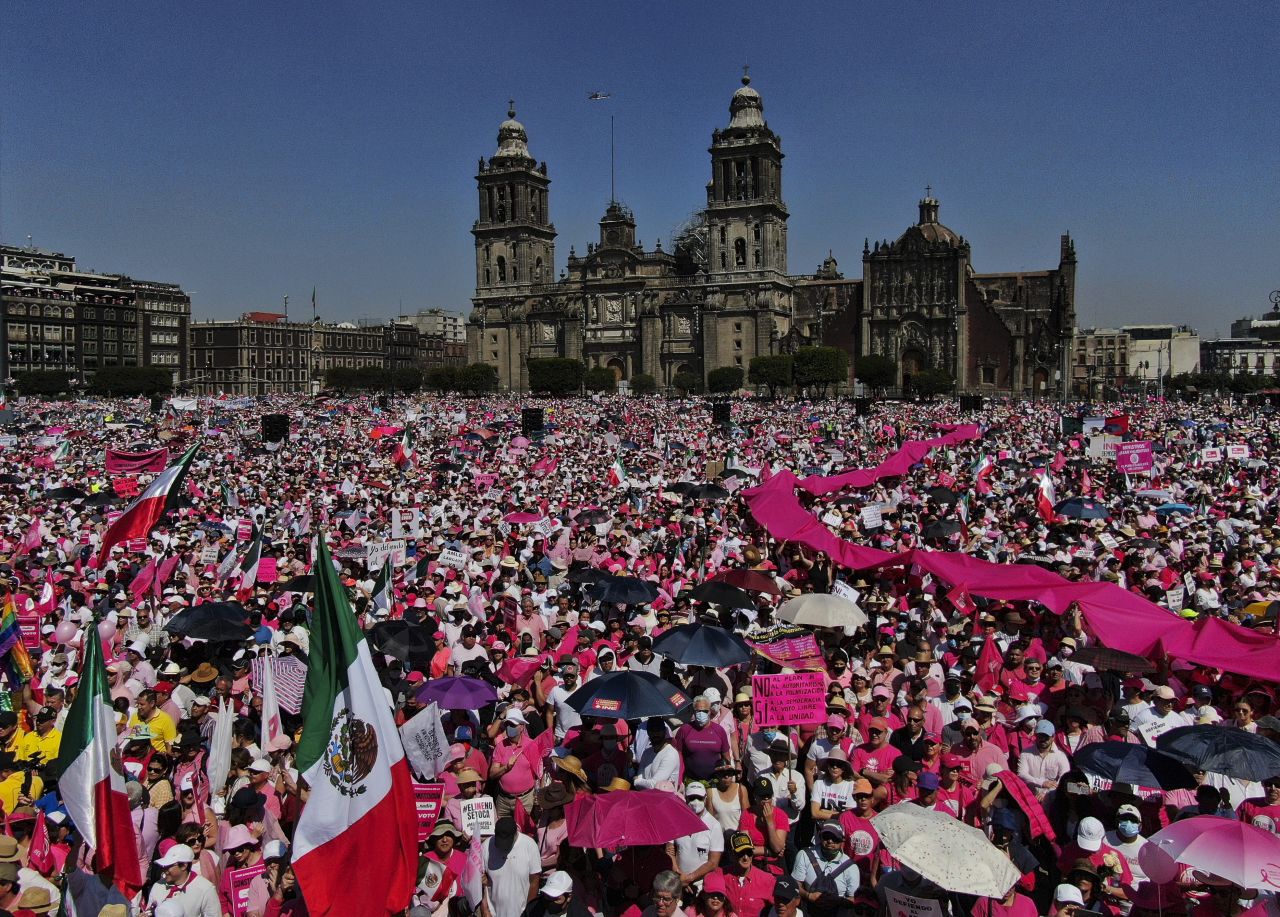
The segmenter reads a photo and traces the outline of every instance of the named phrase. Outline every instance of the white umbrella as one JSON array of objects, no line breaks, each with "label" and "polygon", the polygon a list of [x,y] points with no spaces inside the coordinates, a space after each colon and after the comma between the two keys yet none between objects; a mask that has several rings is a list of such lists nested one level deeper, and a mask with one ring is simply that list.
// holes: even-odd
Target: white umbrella
[{"label": "white umbrella", "polygon": [[891,806],[876,817],[874,824],[888,852],[902,863],[945,890],[957,893],[1002,899],[1020,878],[1020,873],[1006,855],[993,845],[983,832],[939,811],[927,809],[908,801]]},{"label": "white umbrella", "polygon": [[868,624],[868,616],[854,603],[842,598],[828,594],[812,593],[789,600],[779,607],[777,615],[779,620],[790,623],[822,628],[840,629],[849,627],[856,628]]}]

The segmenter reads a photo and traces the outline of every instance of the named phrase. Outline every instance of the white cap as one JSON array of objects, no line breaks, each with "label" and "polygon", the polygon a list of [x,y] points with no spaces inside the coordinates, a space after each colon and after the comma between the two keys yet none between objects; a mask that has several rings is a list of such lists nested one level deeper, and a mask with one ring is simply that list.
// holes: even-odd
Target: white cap
[{"label": "white cap", "polygon": [[145,657],[148,646],[147,641],[141,638],[128,645],[128,649],[133,651]]},{"label": "white cap", "polygon": [[511,723],[519,723],[527,725],[528,721],[519,707],[513,706],[508,707],[504,715],[504,721]]},{"label": "white cap", "polygon": [[1021,722],[1031,718],[1037,718],[1041,716],[1039,707],[1033,704],[1026,704],[1017,708],[1015,715],[1016,721]]},{"label": "white cap", "polygon": [[1088,852],[1096,852],[1100,849],[1105,833],[1104,827],[1100,821],[1093,817],[1086,817],[1079,822],[1076,837],[1076,842],[1081,849]]},{"label": "white cap", "polygon": [[266,860],[279,859],[284,857],[288,854],[289,846],[287,842],[280,840],[267,841],[263,849],[263,858]]},{"label": "white cap", "polygon": [[273,770],[271,763],[265,759],[260,758],[253,761],[249,766],[248,770],[259,773],[269,773]]},{"label": "white cap", "polygon": [[542,886],[540,893],[550,898],[556,898],[571,892],[573,883],[568,873],[560,870],[553,871]]},{"label": "white cap", "polygon": [[195,858],[194,852],[190,846],[181,844],[176,844],[168,850],[165,856],[155,862],[162,867],[166,867],[181,863],[192,863]]},{"label": "white cap", "polygon": [[1059,905],[1066,904],[1072,904],[1083,906],[1084,902],[1081,892],[1075,885],[1064,883],[1057,886],[1055,890],[1054,897],[1055,902]]}]

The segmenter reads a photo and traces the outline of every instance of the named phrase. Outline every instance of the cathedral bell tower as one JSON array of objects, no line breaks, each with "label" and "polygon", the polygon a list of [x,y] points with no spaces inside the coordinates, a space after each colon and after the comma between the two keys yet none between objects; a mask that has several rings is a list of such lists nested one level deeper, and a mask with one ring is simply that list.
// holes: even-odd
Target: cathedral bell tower
[{"label": "cathedral bell tower", "polygon": [[486,161],[481,158],[476,177],[479,195],[479,216],[472,229],[476,255],[476,298],[525,293],[530,285],[553,282],[554,278],[554,243],[556,231],[549,217],[549,180],[545,162],[538,164],[529,153],[525,128],[515,117],[514,102],[510,102],[507,119],[499,127],[497,152]]},{"label": "cathedral bell tower", "polygon": [[744,74],[741,87],[734,93],[730,107],[731,120],[728,128],[714,131],[711,148],[712,180],[707,184],[708,270],[714,281],[723,281],[787,274],[786,221],[789,215],[782,199],[781,139],[769,129],[763,115],[763,104],[760,94],[750,86],[750,77]]}]

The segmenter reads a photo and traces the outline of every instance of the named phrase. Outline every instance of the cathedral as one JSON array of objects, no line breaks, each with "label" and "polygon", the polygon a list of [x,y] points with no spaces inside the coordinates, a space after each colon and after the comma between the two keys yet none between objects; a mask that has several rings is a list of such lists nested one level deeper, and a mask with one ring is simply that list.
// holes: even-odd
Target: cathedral
[{"label": "cathedral", "polygon": [[761,96],[746,76],[730,101],[728,126],[713,131],[705,206],[664,249],[660,241],[649,251],[638,243],[634,218],[626,206],[611,200],[599,222],[599,237],[580,254],[571,246],[564,270],[555,276],[555,228],[550,215],[548,166],[531,155],[526,131],[511,109],[499,128],[497,152],[478,166],[478,218],[474,224],[476,290],[467,326],[469,360],[495,365],[503,390],[527,390],[529,359],[567,357],[612,369],[620,381],[648,373],[664,391],[679,372],[707,373],[722,366],[748,367],[753,356],[790,352],[812,343],[839,347],[849,352],[851,371],[859,356],[880,353],[898,366],[898,387],[909,391],[912,374],[931,367],[947,370],[963,393],[1056,396],[1067,383],[1075,321],[1075,252],[1070,236],[1062,235],[1058,267],[1040,271],[977,273],[971,263],[969,242],[939,222],[939,203],[928,191],[919,204],[918,220],[894,241],[864,242],[862,279],[845,279],[831,256],[811,275],[787,273],[787,207],[782,197],[782,141],[767,125]]}]

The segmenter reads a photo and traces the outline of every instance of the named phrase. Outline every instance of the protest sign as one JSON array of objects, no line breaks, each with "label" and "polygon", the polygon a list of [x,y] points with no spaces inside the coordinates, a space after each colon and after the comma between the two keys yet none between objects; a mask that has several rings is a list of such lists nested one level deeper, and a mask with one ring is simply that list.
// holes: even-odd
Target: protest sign
[{"label": "protest sign", "polygon": [[493,835],[496,818],[495,804],[492,796],[477,796],[470,799],[460,800],[462,824],[462,829],[473,837],[481,837]]},{"label": "protest sign", "polygon": [[1226,448],[1226,457],[1230,459],[1239,461],[1246,460],[1250,457],[1250,447],[1246,444],[1229,444]]},{"label": "protest sign", "polygon": [[546,537],[550,536],[553,530],[553,525],[552,520],[544,517],[532,525],[532,530]]},{"label": "protest sign", "polygon": [[418,783],[414,782],[413,786],[414,792],[418,831],[418,839],[419,843],[428,839],[439,817],[441,811],[444,792],[444,784],[437,782]]},{"label": "protest sign", "polygon": [[1188,571],[1183,577],[1184,586],[1188,595],[1193,595],[1196,588],[1194,575]]},{"label": "protest sign", "polygon": [[843,523],[843,519],[839,513],[832,511],[828,511],[822,518],[822,522],[829,526],[838,527]]},{"label": "protest sign", "polygon": [[860,514],[863,528],[868,529],[872,529],[882,527],[883,521],[882,508],[878,505],[863,507]]},{"label": "protest sign", "polygon": [[885,890],[887,909],[891,917],[943,917],[941,903],[937,900],[917,897],[891,890]]},{"label": "protest sign", "polygon": [[859,592],[853,587],[841,581],[836,580],[831,583],[830,590],[830,594],[846,600],[856,605],[859,602],[860,596]]},{"label": "protest sign", "polygon": [[1200,457],[1201,463],[1208,464],[1221,462],[1223,458],[1223,450],[1215,447],[1211,447],[1201,450]]},{"label": "protest sign", "polygon": [[394,539],[386,541],[373,543],[367,546],[366,561],[367,570],[373,571],[382,569],[389,557],[393,566],[401,566],[405,563],[406,551],[406,543],[404,539]]},{"label": "protest sign", "polygon": [[273,583],[278,579],[277,558],[273,557],[260,557],[257,572],[257,582],[262,583]]},{"label": "protest sign", "polygon": [[120,475],[112,478],[112,488],[117,495],[127,498],[138,496],[140,492],[139,483],[136,477],[132,475]]},{"label": "protest sign", "polygon": [[1151,441],[1118,442],[1115,452],[1116,466],[1118,470],[1124,473],[1137,473],[1151,471],[1153,464],[1153,453]]},{"label": "protest sign", "polygon": [[1099,534],[1098,539],[1109,551],[1114,551],[1119,547],[1118,542],[1112,534],[1104,532]]},{"label": "protest sign", "polygon": [[128,551],[132,553],[143,553],[146,551],[148,542],[146,537],[135,537],[127,540],[126,546]]},{"label": "protest sign", "polygon": [[238,521],[236,527],[236,540],[239,542],[245,542],[251,540],[253,529],[252,521],[247,519]]},{"label": "protest sign", "polygon": [[783,623],[758,632],[747,639],[754,651],[779,665],[801,671],[826,671],[825,661],[812,630],[800,626]]},{"label": "protest sign", "polygon": [[1180,586],[1166,590],[1166,607],[1175,612],[1181,611],[1184,606],[1186,593],[1184,587]]},{"label": "protest sign", "polygon": [[229,871],[227,877],[230,891],[232,917],[246,917],[248,910],[250,885],[253,879],[265,872],[267,863],[263,861],[251,866]]},{"label": "protest sign", "polygon": [[217,564],[219,560],[219,547],[215,544],[204,547],[201,551],[199,558],[199,564],[204,565]]},{"label": "protest sign", "polygon": [[467,561],[466,555],[460,551],[450,549],[446,549],[441,551],[438,559],[439,565],[460,569],[464,567]]},{"label": "protest sign", "polygon": [[752,677],[752,711],[754,724],[758,727],[769,726],[812,724],[824,721],[826,717],[826,675],[820,672],[803,672],[794,674],[758,675]]},{"label": "protest sign", "polygon": [[1156,717],[1136,726],[1136,730],[1147,745],[1151,747],[1156,747],[1159,736],[1177,727],[1185,724],[1180,718],[1173,716],[1166,717]]}]

